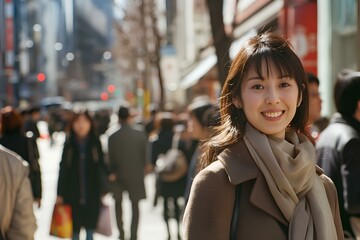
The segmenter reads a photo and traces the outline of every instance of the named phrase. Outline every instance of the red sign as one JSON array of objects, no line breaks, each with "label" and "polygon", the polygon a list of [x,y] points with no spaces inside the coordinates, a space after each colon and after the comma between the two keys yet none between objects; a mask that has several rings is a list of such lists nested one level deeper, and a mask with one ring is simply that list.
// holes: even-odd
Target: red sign
[{"label": "red sign", "polygon": [[5,67],[10,68],[13,66],[14,62],[14,25],[13,16],[14,6],[13,8],[12,0],[6,0],[5,3],[5,54]]},{"label": "red sign", "polygon": [[289,9],[288,16],[288,35],[292,44],[296,52],[301,60],[306,71],[313,72],[316,76],[317,72],[317,2],[311,2],[291,8]]},{"label": "red sign", "polygon": [[5,22],[5,36],[6,50],[13,50],[14,48],[14,39],[13,35],[14,31],[13,26],[13,19],[11,18],[7,18]]},{"label": "red sign", "polygon": [[302,4],[290,6],[282,11],[282,15],[280,15],[280,22],[282,23],[282,27],[289,38],[293,46],[295,51],[301,60],[305,70],[314,73],[316,76],[317,72],[317,2],[308,2]]}]

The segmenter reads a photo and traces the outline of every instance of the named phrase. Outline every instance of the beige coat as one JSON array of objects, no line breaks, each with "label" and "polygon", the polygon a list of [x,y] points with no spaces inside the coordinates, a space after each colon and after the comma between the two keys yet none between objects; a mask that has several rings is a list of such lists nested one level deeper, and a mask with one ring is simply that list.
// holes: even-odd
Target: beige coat
[{"label": "beige coat", "polygon": [[6,237],[6,239],[15,240],[30,240],[34,239],[34,234],[37,228],[35,216],[33,210],[33,196],[30,181],[28,177],[29,169],[25,162],[15,153],[14,153],[0,145],[0,205],[1,203],[0,212],[0,227],[1,231]]},{"label": "beige coat", "polygon": [[[237,239],[246,240],[258,240],[262,239],[271,240],[284,240],[288,239],[288,224],[285,218],[273,199],[265,179],[248,151],[244,142],[240,141],[224,151],[218,158],[219,160],[214,162],[198,174],[193,183],[189,201],[184,214],[184,240],[229,240],[231,218],[234,206],[235,194],[235,185],[242,183],[240,212],[239,217],[239,224],[237,230]],[[317,171],[323,181],[334,219],[335,225],[337,231],[338,239],[343,239],[343,233],[340,218],[336,190],[332,181],[322,173],[321,169],[317,167]]]}]

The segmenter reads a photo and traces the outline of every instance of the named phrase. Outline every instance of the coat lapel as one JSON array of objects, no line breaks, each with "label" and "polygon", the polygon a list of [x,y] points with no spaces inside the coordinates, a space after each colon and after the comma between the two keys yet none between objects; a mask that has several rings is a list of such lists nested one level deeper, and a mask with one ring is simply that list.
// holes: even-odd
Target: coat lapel
[{"label": "coat lapel", "polygon": [[221,162],[224,167],[229,179],[230,183],[236,185],[254,179],[255,181],[253,188],[250,194],[250,202],[256,207],[262,210],[268,214],[273,217],[281,223],[287,226],[288,224],[285,218],[274,200],[270,191],[267,185],[265,177],[263,175],[252,158],[243,140],[241,140],[223,151],[218,157],[219,161]]}]

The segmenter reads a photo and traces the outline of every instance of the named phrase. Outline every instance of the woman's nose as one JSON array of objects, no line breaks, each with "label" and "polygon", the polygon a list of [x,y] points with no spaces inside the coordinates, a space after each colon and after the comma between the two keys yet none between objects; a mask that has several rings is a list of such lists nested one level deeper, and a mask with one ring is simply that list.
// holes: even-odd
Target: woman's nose
[{"label": "woman's nose", "polygon": [[265,101],[266,104],[278,104],[280,102],[279,97],[279,95],[277,91],[275,90],[277,89],[269,88],[268,88],[266,92]]}]

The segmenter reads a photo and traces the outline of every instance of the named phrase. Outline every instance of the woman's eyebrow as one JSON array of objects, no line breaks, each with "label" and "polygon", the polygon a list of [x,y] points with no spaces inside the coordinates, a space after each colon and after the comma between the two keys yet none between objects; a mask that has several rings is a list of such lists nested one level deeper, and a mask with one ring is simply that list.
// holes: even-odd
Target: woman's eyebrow
[{"label": "woman's eyebrow", "polygon": [[292,77],[288,74],[286,73],[285,74],[281,74],[280,73],[279,78],[290,78]]},{"label": "woman's eyebrow", "polygon": [[262,77],[258,75],[256,75],[254,76],[248,77],[245,79],[249,81],[250,80],[263,80],[263,77]]}]

